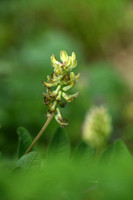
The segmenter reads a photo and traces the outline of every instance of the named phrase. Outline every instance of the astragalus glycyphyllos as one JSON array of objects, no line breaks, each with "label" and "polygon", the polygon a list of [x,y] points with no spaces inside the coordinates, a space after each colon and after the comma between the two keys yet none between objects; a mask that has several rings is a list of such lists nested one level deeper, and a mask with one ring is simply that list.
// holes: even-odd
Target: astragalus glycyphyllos
[{"label": "astragalus glycyphyllos", "polygon": [[56,57],[53,54],[51,57],[51,63],[54,69],[54,71],[51,76],[51,78],[48,74],[47,78],[47,82],[43,81],[43,83],[46,88],[46,93],[43,93],[44,97],[44,102],[49,108],[47,112],[47,116],[49,117],[52,113],[54,113],[56,121],[57,121],[59,125],[63,127],[69,124],[64,121],[66,121],[62,116],[59,107],[64,107],[67,101],[68,103],[72,102],[78,95],[78,92],[74,94],[69,95],[67,92],[73,87],[78,79],[79,79],[80,75],[79,72],[76,76],[72,70],[77,66],[77,62],[75,53],[73,51],[71,56],[67,56],[69,55],[64,50],[60,52],[60,58],[62,62],[57,61]]}]

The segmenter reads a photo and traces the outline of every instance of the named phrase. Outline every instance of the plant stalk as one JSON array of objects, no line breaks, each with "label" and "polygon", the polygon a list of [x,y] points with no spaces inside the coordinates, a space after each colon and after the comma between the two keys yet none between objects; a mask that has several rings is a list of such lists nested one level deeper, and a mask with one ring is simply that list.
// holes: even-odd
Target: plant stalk
[{"label": "plant stalk", "polygon": [[30,146],[25,153],[26,154],[28,154],[31,150],[40,137],[43,133],[52,119],[54,115],[54,113],[52,113],[48,118],[47,120],[38,134],[35,138]]}]

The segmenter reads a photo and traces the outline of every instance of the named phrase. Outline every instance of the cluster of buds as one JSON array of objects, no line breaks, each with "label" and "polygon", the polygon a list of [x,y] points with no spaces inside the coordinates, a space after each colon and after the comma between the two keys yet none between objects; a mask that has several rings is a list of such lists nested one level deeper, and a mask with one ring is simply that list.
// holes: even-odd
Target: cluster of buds
[{"label": "cluster of buds", "polygon": [[75,84],[78,79],[79,79],[80,75],[79,72],[76,76],[72,70],[76,67],[77,63],[76,56],[74,52],[73,52],[71,56],[67,56],[69,55],[65,52],[67,51],[61,51],[60,54],[60,58],[62,62],[63,63],[58,62],[55,56],[53,54],[51,57],[51,63],[54,68],[54,72],[52,73],[51,78],[48,74],[47,78],[47,82],[45,82],[43,81],[44,86],[46,87],[46,92],[48,93],[43,93],[44,97],[44,102],[49,108],[47,113],[47,117],[48,117],[53,113],[55,114],[55,118],[59,125],[63,127],[67,125],[69,124],[64,121],[66,121],[62,116],[59,107],[63,107],[62,108],[65,106],[66,102],[70,103],[71,102],[78,96],[78,92],[74,94],[69,95],[68,93],[67,95],[68,90],[72,88]]},{"label": "cluster of buds", "polygon": [[104,106],[99,106],[101,107],[96,107],[92,108],[90,112],[87,113],[83,126],[83,137],[84,141],[85,141],[95,147],[100,147],[104,145],[106,141],[109,137],[111,133],[112,127],[112,123],[111,125],[112,120],[110,115],[107,110]]}]

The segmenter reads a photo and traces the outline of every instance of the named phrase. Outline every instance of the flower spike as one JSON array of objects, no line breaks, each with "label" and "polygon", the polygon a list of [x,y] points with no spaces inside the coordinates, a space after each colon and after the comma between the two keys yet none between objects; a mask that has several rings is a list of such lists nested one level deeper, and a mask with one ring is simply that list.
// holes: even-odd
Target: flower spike
[{"label": "flower spike", "polygon": [[[45,82],[43,81],[44,86],[46,87],[46,92],[48,93],[43,93],[44,97],[44,101],[45,105],[49,107],[47,114],[48,118],[50,115],[50,114],[54,114],[55,116],[55,118],[59,125],[63,127],[69,124],[67,123],[66,123],[64,118],[62,116],[59,107],[64,107],[67,101],[69,103],[76,99],[78,95],[78,92],[74,94],[66,94],[66,91],[70,90],[76,83],[77,79],[78,80],[80,76],[79,72],[76,76],[72,70],[76,67],[77,63],[76,56],[74,52],[73,51],[71,56],[68,56],[67,52],[63,50],[64,51],[60,51],[60,58],[62,62],[59,62],[53,54],[51,57],[51,63],[54,68],[54,72],[52,73],[51,78],[48,74],[47,78],[47,82]],[[54,88],[54,89],[51,88],[55,87]],[[64,101],[65,99],[65,103]]]}]

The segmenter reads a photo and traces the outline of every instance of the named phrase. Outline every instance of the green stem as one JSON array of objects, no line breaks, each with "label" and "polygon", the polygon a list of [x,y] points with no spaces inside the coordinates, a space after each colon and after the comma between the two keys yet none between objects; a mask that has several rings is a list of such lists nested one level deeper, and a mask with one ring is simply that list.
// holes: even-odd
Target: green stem
[{"label": "green stem", "polygon": [[32,143],[28,149],[25,153],[26,154],[28,154],[31,150],[42,134],[43,134],[44,130],[45,130],[52,119],[54,115],[54,113],[52,113],[48,118],[44,125],[38,134],[35,138]]}]

